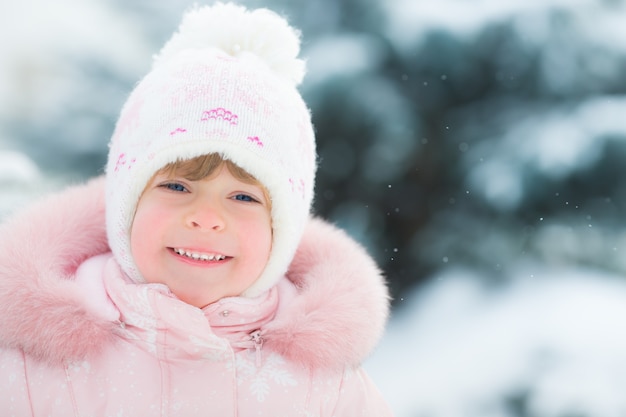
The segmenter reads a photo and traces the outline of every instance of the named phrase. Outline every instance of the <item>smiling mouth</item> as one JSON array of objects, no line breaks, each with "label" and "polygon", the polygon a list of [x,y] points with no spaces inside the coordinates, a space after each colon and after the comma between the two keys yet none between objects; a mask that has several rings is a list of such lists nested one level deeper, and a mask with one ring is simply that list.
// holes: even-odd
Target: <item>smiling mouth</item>
[{"label": "smiling mouth", "polygon": [[180,248],[172,248],[173,252],[179,255],[193,260],[210,262],[221,261],[225,260],[227,257],[226,255],[215,253],[205,253],[195,252]]}]

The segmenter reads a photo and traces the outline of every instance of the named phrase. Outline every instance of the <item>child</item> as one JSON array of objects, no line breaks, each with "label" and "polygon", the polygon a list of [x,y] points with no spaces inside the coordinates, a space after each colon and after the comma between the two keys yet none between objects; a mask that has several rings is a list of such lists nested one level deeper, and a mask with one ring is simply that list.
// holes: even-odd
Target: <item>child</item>
[{"label": "child", "polygon": [[2,416],[241,416],[390,416],[390,411],[360,365],[381,336],[388,313],[388,291],[377,267],[363,249],[338,229],[310,216],[316,165],[314,136],[308,109],[296,89],[304,74],[297,33],[280,17],[265,9],[250,11],[229,3],[188,11],[178,30],[155,58],[153,68],[137,86],[123,108],[111,142],[105,179],[96,179],[43,200],[5,222],[0,229],[0,405]]}]

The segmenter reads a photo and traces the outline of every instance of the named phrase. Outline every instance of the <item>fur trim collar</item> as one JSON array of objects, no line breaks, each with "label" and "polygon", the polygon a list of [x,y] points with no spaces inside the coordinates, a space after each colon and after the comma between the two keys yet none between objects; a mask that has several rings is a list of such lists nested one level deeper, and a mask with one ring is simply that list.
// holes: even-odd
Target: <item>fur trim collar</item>
[{"label": "fur trim collar", "polygon": [[[28,355],[45,362],[56,364],[69,360],[81,360],[98,353],[105,344],[113,342],[116,324],[104,319],[84,297],[81,289],[73,279],[77,268],[85,259],[108,251],[104,215],[104,181],[98,178],[84,185],[76,186],[42,200],[4,222],[0,227],[0,305],[4,306],[0,319],[0,347],[21,349]],[[387,288],[379,269],[365,250],[342,231],[318,219],[311,219],[286,276],[297,286],[298,296],[277,311],[276,318],[262,329],[266,347],[293,361],[312,368],[327,369],[356,366],[369,354],[382,335],[389,314],[389,300]]]}]

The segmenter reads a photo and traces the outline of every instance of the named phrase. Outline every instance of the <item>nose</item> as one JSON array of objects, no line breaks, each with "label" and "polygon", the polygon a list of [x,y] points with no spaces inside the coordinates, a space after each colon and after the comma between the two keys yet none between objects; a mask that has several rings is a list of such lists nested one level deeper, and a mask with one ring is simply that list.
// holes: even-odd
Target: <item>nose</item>
[{"label": "nose", "polygon": [[195,229],[208,231],[210,230],[219,231],[224,229],[226,224],[223,208],[217,202],[199,199],[191,204],[185,218],[185,223],[187,227]]}]

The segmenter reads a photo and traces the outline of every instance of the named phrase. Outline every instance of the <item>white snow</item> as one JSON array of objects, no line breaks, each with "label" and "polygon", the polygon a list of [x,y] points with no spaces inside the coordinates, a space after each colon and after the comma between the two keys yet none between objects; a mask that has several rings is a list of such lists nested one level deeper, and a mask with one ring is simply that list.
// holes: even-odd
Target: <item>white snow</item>
[{"label": "white snow", "polygon": [[74,99],[80,95],[81,82],[85,76],[76,63],[77,59],[105,63],[106,68],[122,77],[136,78],[138,74],[149,66],[150,51],[142,38],[139,27],[107,2],[99,0],[61,0],[50,2],[39,0],[24,0],[17,2],[1,2],[0,7],[0,25],[2,32],[0,39],[0,56],[2,60],[0,67],[0,120],[20,117],[24,112],[43,120],[57,116]]},{"label": "white snow", "polygon": [[[419,0],[386,0],[381,3],[389,17],[387,28],[390,38],[403,48],[411,47],[426,33],[432,30],[440,30],[453,33],[460,38],[469,39],[488,24],[510,20],[516,22],[520,20],[518,28],[531,40],[542,42],[545,38],[545,11],[560,8],[570,11],[582,19],[581,30],[588,32],[602,45],[607,45],[607,40],[623,38],[626,27],[623,23],[626,12],[626,5],[622,2],[613,2],[610,7],[600,8],[596,0],[525,0],[512,1],[490,0],[441,0],[437,1]],[[611,42],[611,48],[623,51],[626,46],[623,42]],[[599,25],[599,20],[604,23]]]},{"label": "white snow", "polygon": [[491,287],[480,284],[481,279],[466,271],[451,270],[434,278],[430,284],[407,297],[393,318],[381,345],[365,366],[399,417],[517,416],[505,398],[523,400],[527,415],[550,417],[573,415],[616,417],[626,414],[626,398],[623,394],[626,383],[626,288],[624,278],[589,270],[573,269],[561,270],[536,265],[518,269],[509,285]]},{"label": "white snow", "polygon": [[11,212],[31,199],[40,191],[38,185],[41,179],[40,172],[36,165],[24,154],[20,152],[8,150],[4,151],[0,149],[0,221],[4,215]]}]

